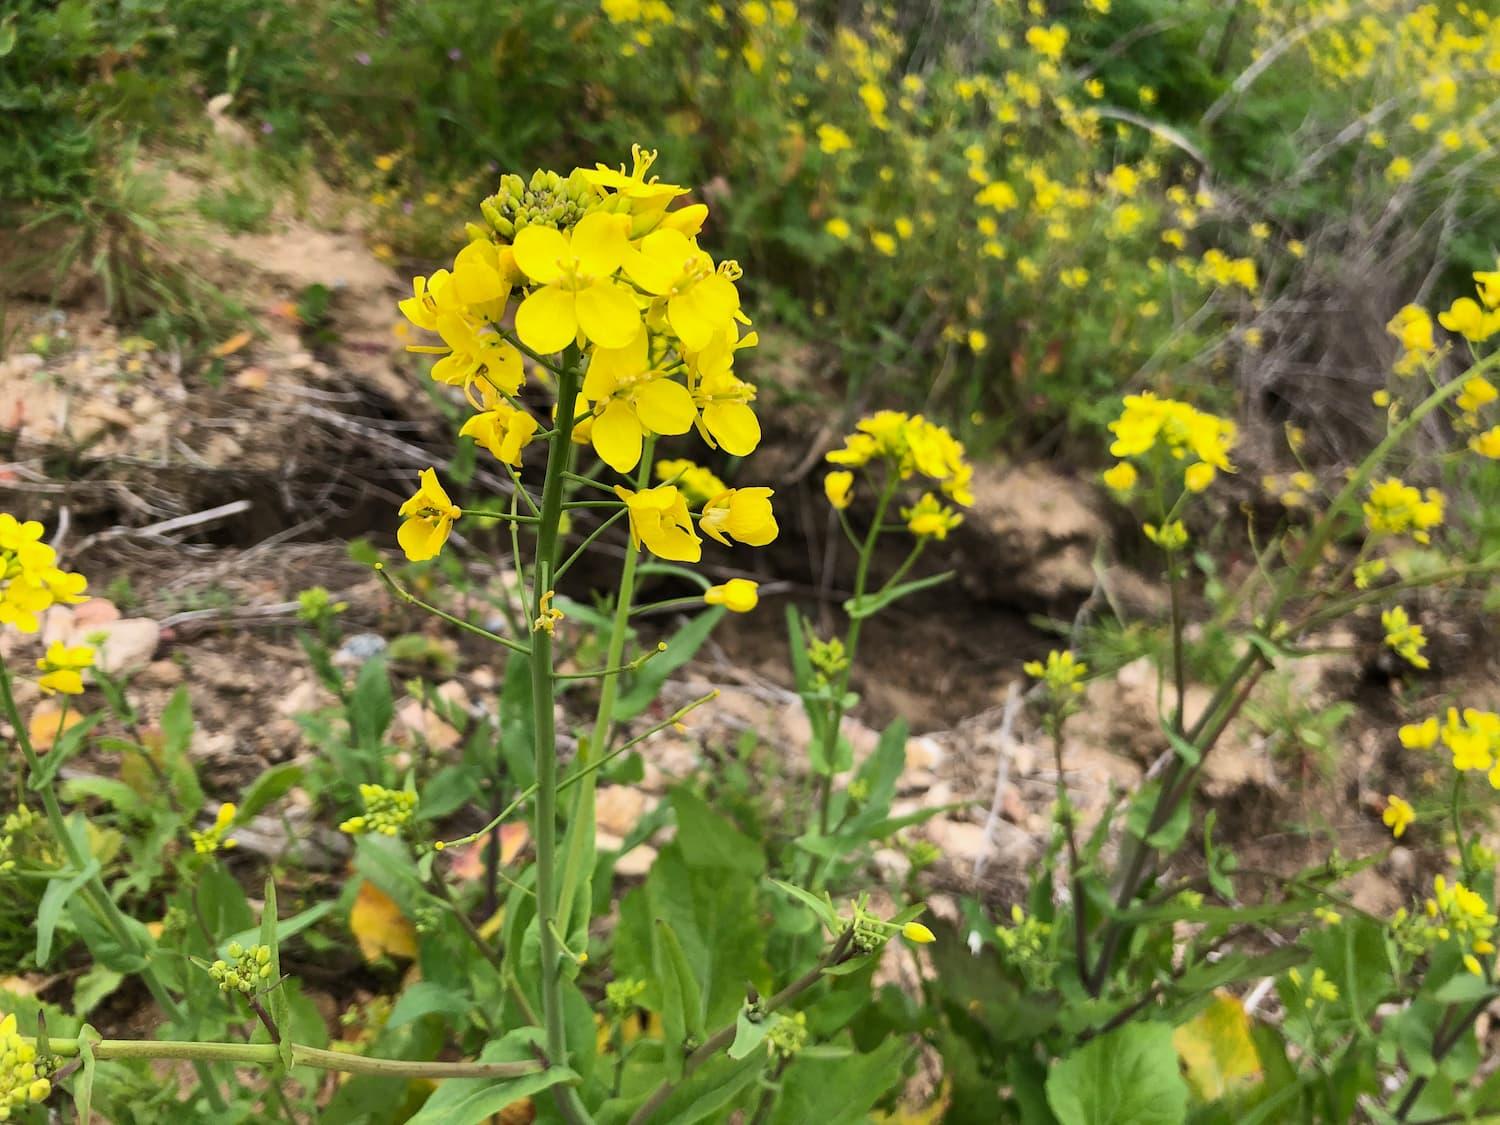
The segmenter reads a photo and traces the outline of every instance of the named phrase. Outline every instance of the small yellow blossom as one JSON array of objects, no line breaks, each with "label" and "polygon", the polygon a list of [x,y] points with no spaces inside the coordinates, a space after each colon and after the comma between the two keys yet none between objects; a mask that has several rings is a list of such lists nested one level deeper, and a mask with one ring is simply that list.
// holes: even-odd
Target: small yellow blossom
[{"label": "small yellow blossom", "polygon": [[758,603],[758,584],[754,581],[741,578],[733,578],[722,584],[712,586],[704,592],[704,602],[711,606],[722,605],[732,613],[748,613],[755,609]]},{"label": "small yellow blossom", "polygon": [[693,529],[685,498],[675,485],[662,485],[637,492],[617,485],[614,490],[627,506],[633,545],[638,551],[643,545],[654,554],[669,561],[698,562],[701,558],[701,541]]},{"label": "small yellow blossom", "polygon": [[1127,461],[1122,461],[1102,473],[1101,478],[1104,484],[1112,491],[1119,494],[1129,493],[1136,485],[1139,475],[1135,466]]},{"label": "small yellow blossom", "polygon": [[42,673],[38,680],[38,685],[44,693],[58,693],[72,695],[82,694],[84,690],[82,671],[93,666],[95,662],[95,649],[88,645],[67,645],[60,641],[53,641],[42,658],[38,659],[37,666]]},{"label": "small yellow blossom", "polygon": [[852,500],[853,473],[847,470],[833,470],[824,477],[824,487],[825,495],[832,507],[838,510],[844,510],[848,508]]},{"label": "small yellow blossom", "polygon": [[1174,520],[1159,527],[1151,523],[1143,524],[1143,530],[1149,540],[1165,550],[1175,550],[1184,547],[1190,540],[1185,526],[1181,520]]},{"label": "small yellow blossom", "polygon": [[453,503],[439,482],[434,469],[428,468],[419,473],[420,485],[416,493],[401,506],[398,514],[404,519],[397,533],[398,542],[410,561],[417,562],[431,559],[440,552],[450,533],[454,522],[461,516],[462,510]]},{"label": "small yellow blossom", "polygon": [[902,928],[902,935],[908,940],[917,944],[928,944],[935,941],[935,936],[929,928],[918,922],[913,921],[905,924]]},{"label": "small yellow blossom", "polygon": [[1023,671],[1030,677],[1043,681],[1054,695],[1063,696],[1081,694],[1086,688],[1082,682],[1088,671],[1087,664],[1078,660],[1070,650],[1051,650],[1044,661],[1028,661],[1023,666]]},{"label": "small yellow blossom", "polygon": [[1403,725],[1397,733],[1403,748],[1421,750],[1430,750],[1438,744],[1440,728],[1438,720],[1434,715],[1420,723]]},{"label": "small yellow blossom", "polygon": [[237,806],[232,803],[222,803],[218,809],[214,823],[211,827],[202,832],[192,831],[190,835],[195,852],[201,855],[212,854],[222,849],[231,849],[238,845],[234,838],[226,838],[232,827],[237,814]]},{"label": "small yellow blossom", "polygon": [[1381,620],[1385,633],[1385,644],[1418,670],[1426,670],[1429,666],[1429,661],[1422,651],[1427,642],[1422,626],[1411,622],[1404,608],[1396,607],[1382,613]]},{"label": "small yellow blossom", "polygon": [[1387,797],[1386,807],[1382,815],[1382,821],[1391,831],[1393,837],[1399,839],[1416,817],[1412,806],[1398,795],[1392,794]]}]

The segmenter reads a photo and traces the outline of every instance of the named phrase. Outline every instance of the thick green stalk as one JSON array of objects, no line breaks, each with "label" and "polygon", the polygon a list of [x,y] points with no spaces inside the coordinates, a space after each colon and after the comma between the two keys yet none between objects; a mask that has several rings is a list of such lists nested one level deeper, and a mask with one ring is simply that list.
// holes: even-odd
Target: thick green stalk
[{"label": "thick green stalk", "polygon": [[[291,1047],[292,1065],[337,1072],[408,1078],[481,1078],[508,1079],[536,1073],[544,1068],[539,1061],[525,1060],[510,1062],[448,1062],[396,1060],[361,1056],[346,1052],[326,1050],[293,1043]],[[274,1044],[104,1039],[92,1042],[92,1054],[99,1060],[158,1059],[277,1066],[280,1048]],[[49,1038],[46,1046],[53,1056],[68,1058],[80,1056],[80,1040]]]},{"label": "thick green stalk", "polygon": [[[184,1023],[184,1013],[149,963],[150,950],[140,947],[100,877],[96,874],[87,880],[83,888],[85,895],[122,947],[137,953],[146,962],[138,972],[148,990],[165,1015],[175,1023]],[[31,742],[29,731],[15,702],[9,670],[4,660],[0,658],[0,708],[11,725],[32,779],[40,773],[40,761]],[[69,831],[52,783],[48,782],[37,789],[51,831],[63,849],[70,866],[76,871],[83,871],[88,863]],[[203,1062],[195,1062],[195,1071],[216,1111],[228,1108],[211,1074]]]},{"label": "thick green stalk", "polygon": [[[536,783],[535,817],[537,922],[541,963],[541,990],[547,1059],[550,1065],[567,1065],[567,1046],[563,1012],[560,946],[555,928],[558,901],[556,882],[557,776],[553,647],[551,631],[533,624],[530,658]],[[534,622],[543,619],[556,565],[559,528],[563,512],[564,474],[568,467],[579,373],[576,363],[568,363],[559,374],[557,422],[551,435],[539,517],[531,607]],[[570,1122],[586,1118],[575,1091],[559,1092],[559,1107]]]},{"label": "thick green stalk", "polygon": [[[595,849],[595,800],[596,776],[591,773],[576,789],[568,824],[568,836],[558,909],[558,931],[565,936],[570,932],[572,910],[580,881],[589,875],[584,866],[593,864]],[[628,544],[621,572],[610,636],[603,668],[612,669],[621,666],[630,630],[629,623],[640,551]],[[619,675],[607,675],[601,680],[600,695],[592,737],[579,747],[578,764],[585,767],[607,752],[620,680]],[[649,486],[655,437],[646,437],[634,485],[638,491]],[[586,901],[582,907],[586,926],[589,905]]]}]

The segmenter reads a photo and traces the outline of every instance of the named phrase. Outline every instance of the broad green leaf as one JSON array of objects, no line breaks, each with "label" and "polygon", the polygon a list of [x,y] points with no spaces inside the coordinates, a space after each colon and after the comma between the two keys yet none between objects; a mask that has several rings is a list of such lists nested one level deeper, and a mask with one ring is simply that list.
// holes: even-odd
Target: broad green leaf
[{"label": "broad green leaf", "polygon": [[1251,1033],[1251,1022],[1239,1000],[1228,993],[1218,993],[1195,1017],[1173,1030],[1173,1042],[1194,1092],[1204,1101],[1215,1101],[1235,1089],[1251,1084],[1261,1073],[1260,1059]]},{"label": "broad green leaf", "polygon": [[[511,1105],[562,1082],[574,1081],[578,1075],[566,1068],[558,1067],[508,1080],[478,1079],[445,1079],[419,1111],[409,1119],[407,1125],[476,1125]],[[478,1059],[484,1062],[522,1061],[535,1058],[541,1034],[537,1028],[523,1028],[509,1033],[502,1038],[486,1045]]]},{"label": "broad green leaf", "polygon": [[55,930],[63,909],[70,898],[99,872],[98,859],[90,859],[84,868],[65,878],[60,875],[52,877],[48,882],[37,911],[35,959],[39,966],[45,966],[51,954]]},{"label": "broad green leaf", "polygon": [[1171,1028],[1159,1022],[1130,1023],[1091,1040],[1053,1066],[1046,1083],[1047,1101],[1061,1125],[1181,1125],[1187,1118],[1188,1089],[1180,1073]]},{"label": "broad green leaf", "polygon": [[765,857],[760,845],[686,789],[678,788],[671,793],[670,800],[676,815],[679,841],[682,846],[684,857],[690,866],[716,868],[757,876],[765,869]]},{"label": "broad green leaf", "polygon": [[700,1042],[706,1037],[703,1018],[701,989],[671,924],[662,919],[656,919],[654,935],[655,940],[654,961],[664,999],[663,1024],[668,1042],[684,1043],[690,1038]]},{"label": "broad green leaf", "polygon": [[466,1015],[470,1007],[468,998],[454,990],[430,981],[419,981],[404,989],[386,1021],[387,1027],[398,1027],[430,1014],[440,1014],[451,1018],[455,1024]]},{"label": "broad green leaf", "polygon": [[771,1119],[772,1125],[853,1125],[867,1120],[868,1111],[885,1092],[903,1080],[902,1060],[912,1048],[902,1036],[890,1036],[871,1052],[864,1054],[849,1054],[839,1058],[820,1058],[811,1051],[803,1051],[785,1073],[782,1093]]}]

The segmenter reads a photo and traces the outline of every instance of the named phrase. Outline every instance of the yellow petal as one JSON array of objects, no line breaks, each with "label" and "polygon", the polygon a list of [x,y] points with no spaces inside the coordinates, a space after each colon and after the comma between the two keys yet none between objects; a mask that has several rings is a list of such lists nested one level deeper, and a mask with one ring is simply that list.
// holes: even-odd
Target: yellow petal
[{"label": "yellow petal", "polygon": [[[587,277],[602,278],[612,275],[619,267],[629,247],[628,238],[629,219],[623,215],[606,212],[594,212],[583,217],[572,230],[570,246],[572,254],[578,261],[580,273]],[[516,245],[519,251],[519,237]]]},{"label": "yellow petal", "polygon": [[641,322],[640,311],[629,291],[622,286],[611,282],[598,282],[576,292],[576,318],[588,339],[607,348],[623,348],[631,343],[639,333]]},{"label": "yellow petal", "polygon": [[570,258],[569,242],[561,233],[552,228],[541,226],[529,226],[516,233],[513,245],[516,264],[529,279],[547,285],[563,277],[563,263]]},{"label": "yellow petal", "polygon": [[536,352],[546,354],[558,352],[574,342],[579,329],[574,294],[556,285],[549,285],[534,292],[523,301],[516,313],[516,332],[522,341]]},{"label": "yellow petal", "polygon": [[675,435],[689,432],[696,417],[696,410],[691,396],[686,387],[668,378],[658,378],[640,387],[634,392],[633,399],[636,412],[642,424],[647,428],[659,434]]},{"label": "yellow petal", "polygon": [[451,283],[459,300],[467,305],[476,305],[499,300],[507,295],[508,287],[503,284],[498,267],[498,252],[493,242],[472,242],[456,255]]},{"label": "yellow petal", "polygon": [[634,469],[640,460],[643,438],[641,425],[634,410],[624,401],[617,399],[610,402],[602,414],[596,417],[592,430],[593,446],[603,460],[618,472],[625,473]]},{"label": "yellow petal", "polygon": [[703,408],[703,421],[711,434],[727,452],[734,456],[748,456],[759,444],[761,434],[759,423],[752,409],[743,403],[711,403]]},{"label": "yellow petal", "polygon": [[399,544],[410,561],[417,562],[429,560],[438,554],[447,537],[448,528],[446,522],[425,518],[408,519],[400,525],[397,536]]}]

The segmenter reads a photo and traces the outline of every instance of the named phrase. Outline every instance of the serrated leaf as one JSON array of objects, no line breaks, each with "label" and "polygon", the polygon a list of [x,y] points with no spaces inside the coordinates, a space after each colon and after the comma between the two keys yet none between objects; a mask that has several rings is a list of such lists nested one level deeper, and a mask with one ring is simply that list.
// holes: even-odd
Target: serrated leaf
[{"label": "serrated leaf", "polygon": [[1261,1075],[1261,1063],[1251,1032],[1251,1021],[1239,1000],[1231,994],[1221,992],[1214,995],[1207,1006],[1194,1017],[1174,1030],[1172,1040],[1194,1092],[1204,1101],[1214,1101],[1239,1088],[1253,1083]]}]

